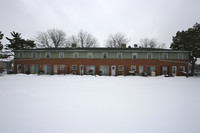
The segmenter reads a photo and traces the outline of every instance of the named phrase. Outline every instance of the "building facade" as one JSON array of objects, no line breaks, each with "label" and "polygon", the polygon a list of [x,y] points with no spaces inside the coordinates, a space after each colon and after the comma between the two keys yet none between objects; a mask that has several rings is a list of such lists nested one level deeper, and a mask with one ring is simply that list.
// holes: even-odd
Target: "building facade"
[{"label": "building facade", "polygon": [[66,74],[89,75],[104,75],[108,76],[123,75],[139,75],[146,74],[151,76],[158,75],[180,76],[188,73],[188,56],[189,52],[185,51],[178,51],[166,49],[139,48],[55,48],[43,48],[39,49],[34,49],[18,50],[14,51],[15,55],[14,60],[14,73],[27,73],[36,74],[40,73],[49,74]]}]

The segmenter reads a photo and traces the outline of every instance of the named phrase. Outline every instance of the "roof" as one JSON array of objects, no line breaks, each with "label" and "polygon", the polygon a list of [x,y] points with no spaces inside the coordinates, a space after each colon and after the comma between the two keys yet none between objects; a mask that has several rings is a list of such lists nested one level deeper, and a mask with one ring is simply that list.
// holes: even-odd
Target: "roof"
[{"label": "roof", "polygon": [[129,52],[129,51],[131,52],[135,51],[140,52],[149,52],[147,51],[152,52],[190,52],[188,51],[176,50],[168,49],[152,48],[139,48],[141,47],[137,48],[110,48],[102,47],[84,48],[78,47],[74,48],[70,47],[71,48],[42,48],[28,49],[18,50],[14,50],[14,52],[21,51],[122,51],[126,52],[124,51]]}]

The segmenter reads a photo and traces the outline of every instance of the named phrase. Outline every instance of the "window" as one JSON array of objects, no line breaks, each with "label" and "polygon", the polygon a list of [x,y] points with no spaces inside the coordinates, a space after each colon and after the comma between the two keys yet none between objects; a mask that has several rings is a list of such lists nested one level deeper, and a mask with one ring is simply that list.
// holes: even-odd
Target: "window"
[{"label": "window", "polygon": [[147,59],[152,59],[152,53],[147,53]]},{"label": "window", "polygon": [[23,58],[23,53],[21,52],[18,53],[18,58]]},{"label": "window", "polygon": [[178,53],[178,59],[183,59],[183,53]]},{"label": "window", "polygon": [[118,67],[118,71],[124,71],[124,66],[123,65],[119,65]]},{"label": "window", "polygon": [[59,52],[59,58],[64,58],[64,52]]},{"label": "window", "polygon": [[180,66],[180,69],[179,67],[180,72],[185,72],[185,66]]},{"label": "window", "polygon": [[131,71],[136,71],[136,66],[132,65],[131,67]]},{"label": "window", "polygon": [[43,57],[42,56],[42,53],[39,53],[39,58]]},{"label": "window", "polygon": [[132,59],[137,59],[138,58],[138,54],[136,53],[132,53]]},{"label": "window", "polygon": [[88,58],[93,58],[93,53],[88,53]]},{"label": "window", "polygon": [[75,71],[77,70],[77,65],[72,65],[72,70]]},{"label": "window", "polygon": [[117,53],[117,57],[118,59],[122,59],[122,53]]},{"label": "window", "polygon": [[65,65],[60,65],[60,70],[65,70]]},{"label": "window", "polygon": [[107,57],[108,59],[108,53],[102,53],[102,58],[106,59]]},{"label": "window", "polygon": [[46,52],[45,55],[46,58],[50,58],[50,52]]},{"label": "window", "polygon": [[168,59],[168,53],[163,53],[163,59]]},{"label": "window", "polygon": [[37,58],[37,53],[35,52],[32,53],[32,58]]},{"label": "window", "polygon": [[79,53],[78,52],[74,52],[73,54],[73,58],[79,58]]}]

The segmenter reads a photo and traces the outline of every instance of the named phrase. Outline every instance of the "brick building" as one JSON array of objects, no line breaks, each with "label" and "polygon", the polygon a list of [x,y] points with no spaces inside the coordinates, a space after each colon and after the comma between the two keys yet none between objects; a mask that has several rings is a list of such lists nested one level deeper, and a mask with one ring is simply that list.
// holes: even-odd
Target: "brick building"
[{"label": "brick building", "polygon": [[137,75],[141,75],[145,73],[148,75],[161,75],[178,76],[185,75],[188,71],[188,58],[189,51],[178,51],[166,49],[139,48],[41,48],[39,49],[34,49],[18,50],[14,51],[15,55],[14,60],[14,73],[29,73],[33,74],[42,72],[46,74],[62,74],[93,75],[112,75],[110,76],[119,75],[130,75],[134,74]]}]

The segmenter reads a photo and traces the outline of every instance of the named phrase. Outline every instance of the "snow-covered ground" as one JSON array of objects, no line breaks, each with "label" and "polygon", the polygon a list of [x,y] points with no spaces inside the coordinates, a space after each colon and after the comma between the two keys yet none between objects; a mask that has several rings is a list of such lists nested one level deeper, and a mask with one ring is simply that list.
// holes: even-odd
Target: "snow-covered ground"
[{"label": "snow-covered ground", "polygon": [[200,78],[196,77],[156,77],[141,77],[137,76],[131,77],[125,77],[121,76],[117,77],[105,77],[61,75],[53,76],[24,75],[18,74],[20,75],[6,75],[0,76],[0,133],[200,133],[200,86],[199,88]]}]

